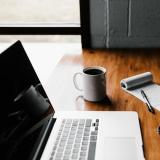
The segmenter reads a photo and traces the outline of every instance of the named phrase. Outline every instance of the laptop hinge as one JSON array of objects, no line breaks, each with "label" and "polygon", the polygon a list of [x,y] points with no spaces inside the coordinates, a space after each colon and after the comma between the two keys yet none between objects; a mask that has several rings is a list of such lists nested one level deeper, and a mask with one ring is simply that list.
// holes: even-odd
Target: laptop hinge
[{"label": "laptop hinge", "polygon": [[32,151],[34,152],[32,157],[29,158],[29,160],[39,160],[42,154],[46,144],[49,136],[54,125],[56,120],[55,118],[51,118],[48,123],[47,127],[45,127],[45,131],[42,131],[40,134],[39,139],[38,139],[36,144],[35,145],[35,149]]}]

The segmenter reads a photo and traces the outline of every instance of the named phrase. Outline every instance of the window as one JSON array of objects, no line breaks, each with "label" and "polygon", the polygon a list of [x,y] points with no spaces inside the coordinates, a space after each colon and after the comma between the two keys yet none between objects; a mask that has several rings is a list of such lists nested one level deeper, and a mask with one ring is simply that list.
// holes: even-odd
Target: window
[{"label": "window", "polygon": [[[1,0],[0,3],[1,7],[0,14],[0,38],[4,36],[1,35],[68,35],[62,37],[67,37],[71,36],[75,38],[77,34],[78,38],[80,34],[82,37],[82,46],[85,47],[87,42],[89,44],[89,40],[87,37],[88,25],[86,24],[84,25],[85,22],[89,23],[86,13],[87,10],[87,15],[89,10],[86,8],[88,7],[87,2],[89,5],[89,0],[46,0],[8,0]],[[58,36],[53,36],[56,37]]]},{"label": "window", "polygon": [[0,2],[0,6],[2,6],[0,12],[0,22],[3,23],[45,23],[51,23],[60,22],[65,23],[63,22],[71,23],[69,22],[76,23],[80,23],[79,8],[79,0],[30,0],[1,0]]}]

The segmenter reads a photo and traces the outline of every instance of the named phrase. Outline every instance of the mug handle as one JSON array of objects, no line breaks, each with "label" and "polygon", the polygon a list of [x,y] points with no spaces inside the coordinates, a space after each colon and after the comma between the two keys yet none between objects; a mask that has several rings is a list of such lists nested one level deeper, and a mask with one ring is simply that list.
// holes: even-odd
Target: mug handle
[{"label": "mug handle", "polygon": [[78,72],[79,73],[75,73],[73,77],[73,82],[76,89],[80,91],[83,91],[83,89],[81,89],[78,85],[77,81],[77,77],[78,75],[82,76],[82,73]]}]

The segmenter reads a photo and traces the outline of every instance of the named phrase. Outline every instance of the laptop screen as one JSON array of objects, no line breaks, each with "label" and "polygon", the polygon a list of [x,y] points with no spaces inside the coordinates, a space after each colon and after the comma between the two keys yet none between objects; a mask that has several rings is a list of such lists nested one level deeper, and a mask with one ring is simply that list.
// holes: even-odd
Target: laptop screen
[{"label": "laptop screen", "polygon": [[[4,149],[4,153],[6,151],[4,146],[7,146],[8,143],[7,140],[5,142],[5,136],[7,137],[17,126],[18,122],[14,118],[10,121],[8,117],[9,114],[14,112],[16,109],[13,102],[17,95],[25,89],[30,87],[31,85],[35,86],[40,83],[39,79],[22,45],[20,41],[18,41],[15,43],[3,52],[0,55],[0,149]],[[42,86],[43,94],[48,98]],[[35,131],[34,133],[38,134],[41,131]],[[0,158],[2,156],[1,155],[2,151],[0,154]],[[44,127],[40,127],[38,128],[42,128]]]},{"label": "laptop screen", "polygon": [[7,49],[1,54],[0,55],[0,97],[1,97],[0,101],[1,111],[4,113],[0,112],[1,115],[0,116],[4,117],[5,116],[14,109],[12,105],[13,101],[18,94],[26,88],[27,88],[32,85],[34,86],[40,83],[40,82],[26,53],[20,41],[17,41],[17,42]]},{"label": "laptop screen", "polygon": [[2,107],[3,111],[3,115],[12,110],[12,108],[11,108],[14,98],[23,90],[27,87],[28,87],[32,84],[35,85],[39,83],[40,83],[38,78],[30,62],[22,45],[20,41],[18,41],[10,47],[1,54],[0,55],[0,98],[1,96],[0,104]]}]

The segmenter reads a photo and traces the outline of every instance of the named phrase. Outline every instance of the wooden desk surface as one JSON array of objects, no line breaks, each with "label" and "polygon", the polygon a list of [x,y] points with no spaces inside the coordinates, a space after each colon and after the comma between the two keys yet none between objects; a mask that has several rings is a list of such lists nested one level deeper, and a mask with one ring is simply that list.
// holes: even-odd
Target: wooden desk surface
[{"label": "wooden desk surface", "polygon": [[[83,52],[76,55],[65,55],[61,60],[52,74],[50,78],[47,83],[46,90],[53,105],[56,110],[94,110],[101,111],[99,110],[116,111],[136,111],[139,115],[142,134],[144,145],[144,151],[146,160],[160,160],[160,136],[156,132],[157,127],[160,125],[160,111],[156,111],[155,115],[147,111],[145,104],[136,98],[123,91],[120,87],[120,80],[129,76],[142,73],[148,71],[152,72],[154,76],[154,80],[156,83],[160,83],[160,50],[102,50],[90,51],[92,50],[84,50]],[[95,103],[87,102],[83,100],[82,93],[76,90],[73,84],[73,76],[75,72],[80,72],[83,67],[89,66],[93,66],[98,65],[105,67],[107,71],[106,77],[107,81],[107,85],[106,90],[110,103],[107,100],[100,103]]]}]

